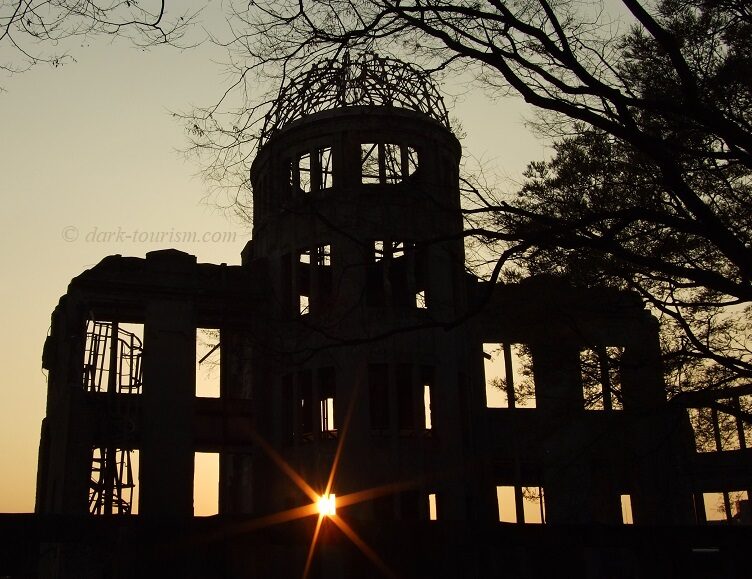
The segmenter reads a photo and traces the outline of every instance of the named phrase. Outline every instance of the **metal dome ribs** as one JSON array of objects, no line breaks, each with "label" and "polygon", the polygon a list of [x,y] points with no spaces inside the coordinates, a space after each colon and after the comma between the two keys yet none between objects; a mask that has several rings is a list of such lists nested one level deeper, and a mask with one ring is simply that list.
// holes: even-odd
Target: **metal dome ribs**
[{"label": "metal dome ribs", "polygon": [[316,64],[281,87],[275,102],[265,118],[261,136],[262,143],[269,139],[276,131],[298,119],[321,111],[356,106],[374,106],[402,108],[422,112],[450,129],[447,109],[439,92],[428,73],[414,66],[395,59],[385,58],[372,53],[364,53],[354,56],[347,52],[343,58],[326,60]]}]

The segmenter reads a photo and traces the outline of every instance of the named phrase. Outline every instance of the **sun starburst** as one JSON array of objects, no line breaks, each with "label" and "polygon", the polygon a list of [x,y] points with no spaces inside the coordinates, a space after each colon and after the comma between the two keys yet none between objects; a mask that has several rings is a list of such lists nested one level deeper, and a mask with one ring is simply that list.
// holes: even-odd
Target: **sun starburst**
[{"label": "sun starburst", "polygon": [[395,577],[394,573],[379,556],[337,512],[338,508],[345,507],[418,486],[420,481],[399,482],[338,496],[333,492],[337,470],[340,463],[349,428],[357,392],[357,388],[350,402],[342,428],[339,433],[337,447],[325,488],[319,493],[265,440],[257,433],[252,434],[254,441],[269,457],[311,501],[311,503],[245,522],[232,529],[225,528],[223,533],[233,532],[242,533],[313,516],[318,516],[309,547],[302,578],[307,579],[311,571],[317,547],[322,535],[322,528],[329,520],[387,577]]}]

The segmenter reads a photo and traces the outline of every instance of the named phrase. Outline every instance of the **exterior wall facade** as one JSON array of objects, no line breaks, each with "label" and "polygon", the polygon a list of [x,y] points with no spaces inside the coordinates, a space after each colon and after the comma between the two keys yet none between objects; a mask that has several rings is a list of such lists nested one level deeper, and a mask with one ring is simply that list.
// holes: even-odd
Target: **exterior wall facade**
[{"label": "exterior wall facade", "polygon": [[[686,412],[666,404],[656,322],[633,295],[609,290],[573,288],[563,280],[540,278],[492,286],[465,272],[459,185],[460,144],[445,126],[419,112],[387,107],[347,107],[309,115],[278,130],[262,146],[250,172],[254,196],[254,239],[244,248],[241,266],[197,264],[195,257],[172,250],[153,252],[141,259],[113,256],[74,279],[54,313],[43,361],[49,373],[47,416],[42,426],[36,508],[40,515],[87,515],[95,503],[104,514],[121,514],[117,470],[122,451],[139,450],[139,514],[142,521],[186,520],[193,516],[193,456],[198,450],[220,453],[219,510],[222,520],[257,520],[312,503],[284,469],[294,469],[318,495],[328,490],[351,501],[340,504],[340,515],[373,529],[396,524],[417,525],[432,518],[478,529],[499,520],[498,488],[512,488],[516,522],[524,522],[524,489],[539,489],[546,524],[620,525],[623,495],[630,497],[635,524],[683,524],[695,522],[694,443]],[[128,375],[111,372],[95,387],[91,354],[94,322],[103,324],[113,345],[123,323],[143,323],[142,366]],[[308,546],[287,539],[249,549],[226,547],[226,577],[252,560],[257,569],[286,568],[295,576]],[[219,328],[221,347],[219,399],[195,396],[196,329]],[[618,386],[603,382],[604,408],[591,411],[584,394],[582,351],[593,351],[603,377],[609,375],[608,349],[619,351]],[[507,408],[488,408],[483,344],[496,344],[505,351]],[[516,406],[510,357],[513,346],[526,352],[535,408]],[[117,368],[124,346],[110,347],[108,368]],[[346,563],[324,564],[336,576],[351,576]],[[415,527],[419,538],[435,533],[426,525]],[[738,477],[749,484],[749,468]]]}]

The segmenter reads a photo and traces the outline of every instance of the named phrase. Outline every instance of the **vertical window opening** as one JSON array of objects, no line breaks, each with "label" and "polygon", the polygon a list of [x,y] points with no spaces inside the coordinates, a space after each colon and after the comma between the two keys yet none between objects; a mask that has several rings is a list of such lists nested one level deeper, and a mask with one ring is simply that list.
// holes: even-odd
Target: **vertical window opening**
[{"label": "vertical window opening", "polygon": [[415,295],[415,304],[418,309],[427,309],[427,305],[426,296],[425,290],[418,290]]},{"label": "vertical window opening", "polygon": [[90,484],[89,489],[89,513],[97,515],[122,514],[138,514],[138,489],[137,485],[139,456],[138,451],[113,447],[94,447],[92,451]]},{"label": "vertical window opening", "polygon": [[361,148],[361,183],[366,184],[398,184],[417,171],[418,164],[418,157],[417,152],[414,148],[391,143],[362,143]]},{"label": "vertical window opening", "polygon": [[215,328],[198,328],[196,332],[196,396],[216,398],[220,396],[220,380],[221,374],[220,359],[220,330]]},{"label": "vertical window opening", "polygon": [[317,277],[317,284],[322,305],[330,305],[332,300],[333,288],[333,279],[331,265],[331,245],[323,245],[316,248],[315,262],[317,267],[316,275]]},{"label": "vertical window opening", "polygon": [[422,247],[415,246],[412,274],[412,286],[415,292],[415,304],[418,309],[428,309],[428,303],[429,299],[427,293],[428,279],[426,251]]},{"label": "vertical window opening", "polygon": [[408,255],[415,246],[410,242],[386,240],[375,240],[373,243],[372,258],[375,265],[369,268],[368,276],[367,303],[371,305],[383,305],[388,304],[400,306],[411,306],[415,308],[418,298],[416,294],[415,281],[414,260]]},{"label": "vertical window opening", "polygon": [[515,499],[515,486],[498,486],[496,487],[499,518],[499,522],[517,523]]},{"label": "vertical window opening", "polygon": [[298,253],[297,278],[297,283],[298,311],[300,315],[304,315],[310,312],[311,279],[311,265],[312,257],[311,250],[304,250]]},{"label": "vertical window opening", "polygon": [[[688,412],[694,435],[697,452],[717,452],[744,449],[749,447],[750,432],[752,427],[738,418],[714,408],[691,408]],[[720,403],[733,407],[740,411],[750,412],[750,403],[744,399],[749,397],[745,396],[729,400],[719,400]]]},{"label": "vertical window opening", "polygon": [[297,169],[298,167],[298,183],[297,183],[299,190],[305,193],[310,193],[312,184],[311,179],[311,157],[310,153],[305,153],[298,158]]},{"label": "vertical window opening", "polygon": [[599,346],[594,348],[583,350],[580,354],[580,362],[583,390],[584,408],[588,410],[602,410],[609,411],[622,409],[620,375],[619,368],[623,348]]},{"label": "vertical window opening", "polygon": [[432,430],[431,404],[431,388],[430,384],[424,384],[423,387],[424,411],[424,426],[425,430]]},{"label": "vertical window opening", "polygon": [[406,152],[406,162],[403,162],[403,173],[407,173],[403,176],[408,177],[415,173],[418,167],[418,157],[417,152],[414,148],[407,146],[409,147],[403,147],[403,156]]},{"label": "vertical window opening", "polygon": [[319,369],[319,401],[322,438],[336,438],[337,434],[337,430],[335,424],[335,401],[336,393],[335,370],[333,367]]},{"label": "vertical window opening", "polygon": [[377,262],[381,261],[385,256],[386,247],[388,247],[389,243],[382,240],[375,240],[374,243],[374,261]]},{"label": "vertical window opening", "polygon": [[326,434],[333,434],[337,432],[334,426],[334,399],[332,396],[321,399],[321,411],[322,431]]},{"label": "vertical window opening", "polygon": [[631,499],[631,495],[627,494],[622,494],[624,495],[620,495],[622,518],[622,524],[633,524],[633,520]]},{"label": "vertical window opening", "polygon": [[318,161],[320,172],[319,182],[321,190],[331,188],[333,184],[332,163],[331,147],[328,147],[318,150]]},{"label": "vertical window opening", "polygon": [[428,504],[429,520],[433,521],[437,520],[437,513],[436,494],[431,492],[428,496]]},{"label": "vertical window opening", "polygon": [[141,392],[142,376],[141,362],[143,351],[143,324],[136,324],[117,322],[101,322],[90,320],[87,322],[82,379],[84,390],[91,392],[113,392],[123,394],[137,394]]},{"label": "vertical window opening", "polygon": [[379,157],[379,149],[378,144],[370,143],[363,143],[361,146],[361,182],[364,184],[376,184],[380,183]]},{"label": "vertical window opening", "polygon": [[383,145],[384,169],[384,177],[383,182],[389,184],[393,184],[401,182],[403,177],[402,166],[402,160],[401,147],[395,144],[387,143]]},{"label": "vertical window opening", "polygon": [[529,358],[526,348],[520,344],[484,343],[483,347],[486,396],[486,403],[488,408],[536,408],[535,390]]},{"label": "vertical window opening", "polygon": [[118,370],[117,389],[118,393],[136,394],[141,392],[141,363],[143,348],[144,323],[118,323]]},{"label": "vertical window opening", "polygon": [[706,520],[709,524],[727,523],[742,524],[752,524],[752,519],[750,509],[749,495],[747,491],[723,491],[721,492],[714,492],[702,493]]},{"label": "vertical window opening", "polygon": [[497,499],[500,522],[535,524],[545,524],[545,512],[544,489],[539,486],[528,486],[524,487],[514,486],[496,486]]},{"label": "vertical window opening", "polygon": [[219,510],[219,453],[209,453],[197,452],[194,456],[194,495],[193,500],[195,516],[210,516],[218,514]]},{"label": "vertical window opening", "polygon": [[315,248],[315,261],[316,265],[321,266],[331,266],[331,245],[323,245]]},{"label": "vertical window opening", "polygon": [[524,523],[542,524],[545,523],[545,509],[544,492],[543,487],[534,486],[532,487],[522,487],[522,494],[524,501]]},{"label": "vertical window opening", "polygon": [[428,435],[432,429],[432,390],[434,383],[434,366],[422,366],[420,369],[420,383],[422,384],[423,402],[423,427]]}]

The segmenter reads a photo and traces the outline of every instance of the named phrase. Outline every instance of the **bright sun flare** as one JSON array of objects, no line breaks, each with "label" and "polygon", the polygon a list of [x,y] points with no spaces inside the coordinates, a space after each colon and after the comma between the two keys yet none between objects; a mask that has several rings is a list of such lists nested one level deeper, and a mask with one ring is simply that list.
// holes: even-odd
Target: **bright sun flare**
[{"label": "bright sun flare", "polygon": [[323,516],[332,516],[336,514],[336,503],[335,501],[336,497],[333,493],[328,495],[324,495],[319,498],[317,503],[319,514]]}]

